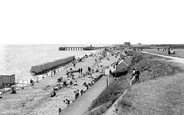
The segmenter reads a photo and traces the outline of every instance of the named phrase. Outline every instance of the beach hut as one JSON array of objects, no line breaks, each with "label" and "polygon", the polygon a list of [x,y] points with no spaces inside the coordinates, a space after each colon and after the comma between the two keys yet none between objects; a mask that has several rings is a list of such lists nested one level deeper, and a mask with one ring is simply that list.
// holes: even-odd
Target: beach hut
[{"label": "beach hut", "polygon": [[0,88],[3,88],[4,86],[9,84],[10,85],[16,84],[15,83],[15,74],[11,74],[13,75],[0,75]]},{"label": "beach hut", "polygon": [[131,58],[127,58],[124,60],[122,60],[117,64],[116,69],[112,74],[114,75],[112,76],[118,77],[122,75],[127,73],[128,71],[128,67],[130,66],[131,62]]}]

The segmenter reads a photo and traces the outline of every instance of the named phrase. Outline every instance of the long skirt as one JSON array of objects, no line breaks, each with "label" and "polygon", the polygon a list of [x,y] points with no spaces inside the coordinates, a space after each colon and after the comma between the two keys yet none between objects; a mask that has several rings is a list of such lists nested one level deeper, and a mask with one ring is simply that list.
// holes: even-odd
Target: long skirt
[{"label": "long skirt", "polygon": [[130,85],[134,85],[136,82],[136,77],[134,76],[130,81]]}]

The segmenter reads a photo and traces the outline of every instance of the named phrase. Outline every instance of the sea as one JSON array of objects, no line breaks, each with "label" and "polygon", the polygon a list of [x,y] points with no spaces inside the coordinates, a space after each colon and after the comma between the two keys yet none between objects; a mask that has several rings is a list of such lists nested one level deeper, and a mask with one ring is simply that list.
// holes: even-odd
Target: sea
[{"label": "sea", "polygon": [[[48,62],[51,62],[58,59],[62,59],[66,57],[75,55],[76,57],[80,57],[86,54],[93,53],[94,53],[98,50],[86,51],[58,51],[59,47],[66,46],[68,46],[68,45],[64,45],[52,44],[54,45],[48,44],[5,44],[1,45],[0,46],[0,75],[8,75],[15,74],[16,81],[17,80],[28,80],[33,77],[30,72],[31,68],[31,66],[37,65]],[[70,46],[68,47],[72,46],[73,45],[69,45]]]}]

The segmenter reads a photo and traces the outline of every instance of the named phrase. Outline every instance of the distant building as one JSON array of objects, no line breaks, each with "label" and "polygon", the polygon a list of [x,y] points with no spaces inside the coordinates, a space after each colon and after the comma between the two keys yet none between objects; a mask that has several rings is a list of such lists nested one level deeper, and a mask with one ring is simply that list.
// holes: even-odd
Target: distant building
[{"label": "distant building", "polygon": [[141,43],[138,43],[138,45],[141,45]]},{"label": "distant building", "polygon": [[124,46],[129,47],[131,47],[131,43],[129,42],[124,42]]}]

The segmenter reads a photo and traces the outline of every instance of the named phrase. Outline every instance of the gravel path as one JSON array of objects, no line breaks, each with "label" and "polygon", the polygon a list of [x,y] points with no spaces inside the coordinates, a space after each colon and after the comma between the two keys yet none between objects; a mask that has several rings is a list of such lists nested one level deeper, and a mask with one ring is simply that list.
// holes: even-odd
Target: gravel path
[{"label": "gravel path", "polygon": [[184,58],[175,57],[163,55],[158,54],[154,53],[146,52],[147,51],[142,51],[142,53],[146,53],[159,56],[172,59],[172,60],[169,61],[174,61],[175,62],[184,64]]}]

